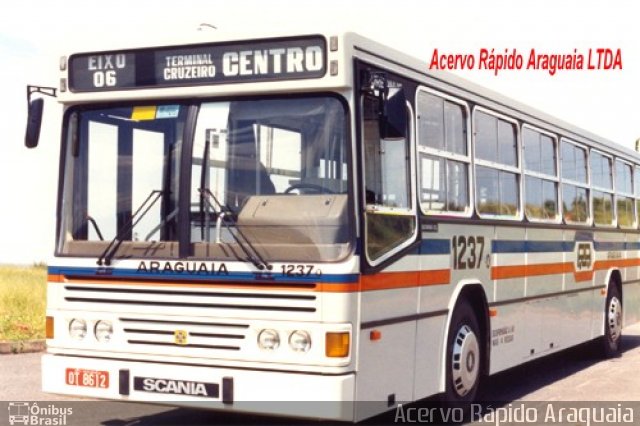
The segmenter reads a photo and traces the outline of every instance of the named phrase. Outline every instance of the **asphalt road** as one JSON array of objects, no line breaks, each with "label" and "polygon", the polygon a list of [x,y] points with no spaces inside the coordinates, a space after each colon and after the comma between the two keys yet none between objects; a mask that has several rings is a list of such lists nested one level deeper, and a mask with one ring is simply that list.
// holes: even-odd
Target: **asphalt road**
[{"label": "asphalt road", "polygon": [[[583,345],[521,366],[489,378],[484,385],[483,400],[502,401],[506,404],[516,405],[521,402],[530,403],[534,401],[640,401],[640,324],[625,329],[622,357],[602,361],[592,345]],[[294,420],[242,415],[222,415],[213,412],[129,403],[106,403],[87,400],[76,404],[80,407],[65,421],[67,425],[135,426],[272,424],[302,424],[300,420]],[[41,407],[52,405],[64,406],[77,399],[45,394],[40,391],[40,353],[15,355],[0,355],[0,401],[4,401],[4,407],[11,401],[38,401]],[[369,424],[382,424],[393,423],[395,416],[393,412],[365,422]],[[0,425],[9,424],[7,412],[0,411]],[[640,414],[640,405],[638,405],[636,416]]]}]

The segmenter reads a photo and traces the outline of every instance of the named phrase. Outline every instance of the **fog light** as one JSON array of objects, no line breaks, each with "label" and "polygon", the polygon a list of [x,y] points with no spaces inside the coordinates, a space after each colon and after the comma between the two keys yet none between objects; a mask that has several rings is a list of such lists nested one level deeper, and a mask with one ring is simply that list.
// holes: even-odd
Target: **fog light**
[{"label": "fog light", "polygon": [[78,340],[83,340],[87,333],[87,325],[85,321],[81,319],[72,319],[69,325],[69,333],[72,338]]},{"label": "fog light", "polygon": [[289,339],[289,344],[291,349],[297,352],[306,352],[310,349],[311,345],[311,338],[309,334],[305,331],[300,330],[296,330],[290,334]]},{"label": "fog light", "polygon": [[113,331],[113,327],[111,323],[112,322],[100,320],[96,324],[94,329],[95,339],[102,343],[106,343],[110,341],[112,337]]},{"label": "fog light", "polygon": [[266,350],[273,350],[279,347],[280,339],[277,331],[270,329],[265,329],[260,332],[258,336],[258,345],[261,349]]}]

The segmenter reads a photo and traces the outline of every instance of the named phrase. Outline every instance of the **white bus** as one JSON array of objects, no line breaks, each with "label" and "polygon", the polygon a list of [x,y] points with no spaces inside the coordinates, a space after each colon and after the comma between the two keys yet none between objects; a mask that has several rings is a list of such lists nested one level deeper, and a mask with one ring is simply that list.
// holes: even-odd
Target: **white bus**
[{"label": "white bus", "polygon": [[[600,339],[606,356],[618,353],[623,325],[638,321],[640,297],[640,155],[452,75],[428,72],[426,64],[352,33],[242,38],[172,46],[132,46],[117,50],[71,52],[61,59],[57,98],[64,106],[55,256],[48,270],[47,353],[42,357],[44,391],[114,400],[172,404],[220,410],[358,421],[415,400],[438,394],[457,405],[472,401],[483,377],[593,339]],[[36,146],[43,100],[31,100],[26,145]]]}]

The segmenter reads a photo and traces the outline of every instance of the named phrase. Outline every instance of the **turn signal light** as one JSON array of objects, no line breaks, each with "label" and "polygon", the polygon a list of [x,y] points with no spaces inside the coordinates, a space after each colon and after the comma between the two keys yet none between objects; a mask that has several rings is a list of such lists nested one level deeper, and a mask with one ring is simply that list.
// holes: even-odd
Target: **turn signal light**
[{"label": "turn signal light", "polygon": [[341,358],[349,356],[350,337],[348,332],[326,332],[326,339],[325,352],[327,357],[332,357]]},{"label": "turn signal light", "polygon": [[46,316],[46,325],[45,329],[46,333],[46,339],[53,339],[54,337],[54,317],[50,316]]}]

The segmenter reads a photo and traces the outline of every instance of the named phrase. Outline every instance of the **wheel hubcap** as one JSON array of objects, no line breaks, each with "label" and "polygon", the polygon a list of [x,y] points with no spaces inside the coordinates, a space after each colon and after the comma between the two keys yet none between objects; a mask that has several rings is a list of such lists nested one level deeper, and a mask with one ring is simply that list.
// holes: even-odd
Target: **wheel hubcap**
[{"label": "wheel hubcap", "polygon": [[471,391],[475,385],[478,379],[480,363],[479,354],[479,346],[477,338],[473,331],[467,325],[463,325],[458,331],[454,340],[452,358],[452,376],[454,388],[457,394],[462,397]]},{"label": "wheel hubcap", "polygon": [[607,325],[610,338],[612,342],[616,342],[620,338],[622,329],[622,307],[620,302],[617,297],[612,297],[609,304],[607,312]]}]

